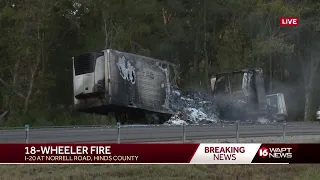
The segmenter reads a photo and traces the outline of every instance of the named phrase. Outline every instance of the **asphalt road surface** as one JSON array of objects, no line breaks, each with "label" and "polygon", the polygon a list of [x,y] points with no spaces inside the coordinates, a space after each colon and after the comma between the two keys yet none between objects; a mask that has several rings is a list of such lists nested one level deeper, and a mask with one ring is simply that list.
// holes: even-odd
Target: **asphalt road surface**
[{"label": "asphalt road surface", "polygon": [[[98,126],[94,127],[58,127],[36,128],[30,128],[28,135],[28,143],[89,143],[91,142],[116,143],[118,138],[118,131],[117,127],[107,127]],[[183,126],[122,126],[120,129],[120,137],[121,143],[157,142],[180,141],[183,139]],[[196,125],[186,126],[185,129],[186,140],[218,139],[223,138],[236,138],[236,125],[223,125]],[[284,131],[284,127],[282,123],[276,124],[262,124],[258,125],[248,124],[243,124],[239,125],[239,137],[242,138],[263,137],[282,136]],[[286,136],[315,135],[320,135],[320,123],[287,123],[285,130]],[[0,143],[26,143],[26,130],[21,128],[22,129],[6,129],[0,130]]]}]

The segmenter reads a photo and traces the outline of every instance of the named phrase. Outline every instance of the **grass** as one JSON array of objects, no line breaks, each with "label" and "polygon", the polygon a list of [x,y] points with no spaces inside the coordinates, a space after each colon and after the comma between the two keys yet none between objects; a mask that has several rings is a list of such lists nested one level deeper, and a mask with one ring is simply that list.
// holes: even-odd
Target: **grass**
[{"label": "grass", "polygon": [[30,180],[43,180],[48,179],[67,180],[89,180],[93,179],[98,180],[161,180],[202,180],[206,179],[215,180],[294,180],[320,180],[320,165],[2,165],[0,168],[0,179],[9,180],[19,179]]}]

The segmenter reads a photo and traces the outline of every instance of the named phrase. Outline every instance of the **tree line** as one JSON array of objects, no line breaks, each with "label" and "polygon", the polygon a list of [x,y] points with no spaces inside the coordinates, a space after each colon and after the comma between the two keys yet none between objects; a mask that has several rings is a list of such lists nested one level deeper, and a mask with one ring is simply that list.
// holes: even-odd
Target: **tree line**
[{"label": "tree line", "polygon": [[[57,1],[45,0],[1,0],[0,8],[0,113],[10,111],[7,122],[2,125],[20,125],[28,120],[38,124],[50,124],[79,123],[79,120],[70,122],[63,120],[72,115],[70,108],[72,104],[72,62],[71,57],[86,52],[96,51],[109,48],[148,56],[172,62],[179,66],[179,86],[183,88],[199,88],[208,89],[211,75],[218,72],[235,70],[251,67],[262,67],[268,78],[268,93],[283,92],[285,96],[290,120],[314,120],[316,108],[320,105],[320,98],[318,94],[320,90],[319,79],[320,54],[319,49],[320,36],[319,13],[320,2],[313,0],[296,1],[296,0],[198,0],[191,1],[181,0],[104,0],[61,0]],[[279,17],[299,17],[299,25],[295,27],[279,27]]]}]

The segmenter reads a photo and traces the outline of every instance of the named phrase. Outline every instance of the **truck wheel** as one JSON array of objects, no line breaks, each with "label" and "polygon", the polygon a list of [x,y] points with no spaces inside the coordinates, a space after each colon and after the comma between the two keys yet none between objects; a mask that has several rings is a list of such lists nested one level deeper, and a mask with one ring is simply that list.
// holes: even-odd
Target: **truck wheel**
[{"label": "truck wheel", "polygon": [[149,112],[145,112],[145,117],[147,121],[148,124],[158,124],[160,123],[160,119],[158,115],[154,113]]},{"label": "truck wheel", "polygon": [[146,119],[148,124],[162,124],[169,120],[170,119],[172,115],[168,114],[153,113],[151,112],[145,112],[145,119]]}]

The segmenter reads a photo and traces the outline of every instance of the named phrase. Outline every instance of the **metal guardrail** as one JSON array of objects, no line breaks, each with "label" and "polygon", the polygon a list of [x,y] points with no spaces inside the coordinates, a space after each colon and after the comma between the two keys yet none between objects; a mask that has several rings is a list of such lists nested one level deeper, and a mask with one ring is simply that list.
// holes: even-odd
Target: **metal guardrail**
[{"label": "metal guardrail", "polygon": [[[235,121],[230,122],[224,121],[226,122],[219,123],[199,124],[189,124],[186,126],[217,126],[234,125],[238,124],[249,125],[274,125],[278,124],[279,125],[284,123],[282,122],[276,122],[264,123],[244,121],[242,122],[233,122]],[[118,126],[118,122],[116,125],[78,125],[58,126],[29,126],[30,129],[44,129],[73,128],[102,128],[100,127],[107,128],[113,128]],[[177,126],[181,126],[183,125],[169,124],[137,124],[133,125],[121,125],[122,128],[127,128],[146,127],[160,127]],[[295,122],[287,122],[288,125],[294,125],[296,126],[305,125],[320,124],[320,120],[319,122],[309,121],[306,122],[302,121],[299,121]],[[0,127],[0,130],[8,130],[23,129],[26,127]]]},{"label": "metal guardrail", "polygon": [[232,123],[227,123],[209,124],[205,125],[201,124],[165,125],[120,125],[119,123],[115,126],[95,126],[91,125],[83,126],[63,126],[31,127],[27,125],[23,128],[3,128],[0,131],[0,142],[19,143],[42,142],[66,142],[70,143],[81,142],[115,142],[119,143],[146,142],[163,142],[170,141],[186,143],[186,142],[191,140],[214,139],[235,138],[236,142],[240,143],[240,138],[255,137],[262,137],[275,136],[282,137],[282,142],[286,142],[286,137],[294,135],[320,135],[320,123],[302,122],[286,122],[266,124],[257,124],[241,122],[234,122]]}]

